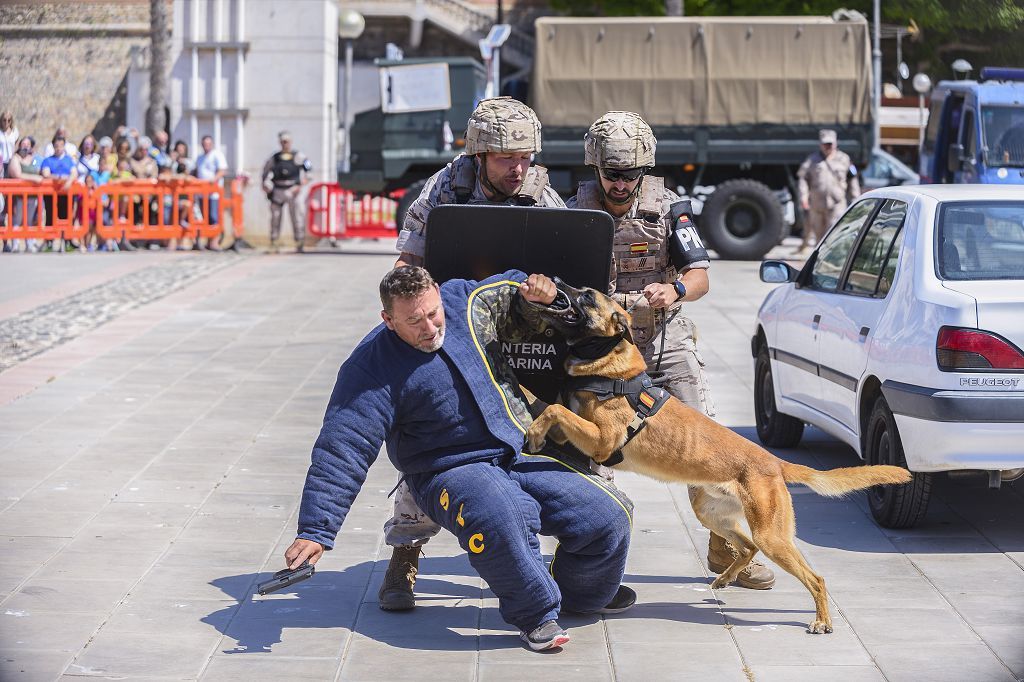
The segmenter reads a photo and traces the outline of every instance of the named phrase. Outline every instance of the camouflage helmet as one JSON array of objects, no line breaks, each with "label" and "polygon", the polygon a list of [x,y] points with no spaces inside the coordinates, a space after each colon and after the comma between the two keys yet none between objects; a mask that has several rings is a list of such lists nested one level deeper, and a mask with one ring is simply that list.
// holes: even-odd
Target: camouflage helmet
[{"label": "camouflage helmet", "polygon": [[656,140],[650,127],[638,114],[631,112],[608,112],[592,124],[585,136],[585,164],[591,166],[624,170],[645,167],[653,167],[655,163]]},{"label": "camouflage helmet", "polygon": [[465,153],[471,155],[487,152],[507,153],[512,152],[541,152],[541,125],[534,111],[523,103],[508,96],[502,96],[481,101],[470,116],[465,137],[466,142]]}]

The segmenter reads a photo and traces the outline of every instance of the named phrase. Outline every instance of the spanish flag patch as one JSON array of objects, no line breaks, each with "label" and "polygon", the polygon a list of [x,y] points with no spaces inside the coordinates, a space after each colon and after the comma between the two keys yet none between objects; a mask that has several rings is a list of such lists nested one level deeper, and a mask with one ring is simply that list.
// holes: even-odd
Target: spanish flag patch
[{"label": "spanish flag patch", "polygon": [[630,246],[630,253],[646,253],[648,250],[648,242],[641,242],[639,243],[632,243]]},{"label": "spanish flag patch", "polygon": [[657,400],[650,394],[643,390],[639,395],[639,401],[650,410],[654,405]]}]

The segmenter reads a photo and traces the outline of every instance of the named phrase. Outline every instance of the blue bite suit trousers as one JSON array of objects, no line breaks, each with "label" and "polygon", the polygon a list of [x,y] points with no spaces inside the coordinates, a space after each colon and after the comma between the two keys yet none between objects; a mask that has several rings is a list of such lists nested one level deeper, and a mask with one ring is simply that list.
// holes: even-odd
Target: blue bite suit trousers
[{"label": "blue bite suit trousers", "polygon": [[[561,609],[578,613],[595,612],[608,604],[616,593],[624,571],[631,530],[632,503],[622,493],[586,470],[545,455],[521,455],[510,468],[499,460],[466,464],[443,472],[409,475],[406,480],[419,506],[439,524],[454,534],[475,568],[498,598],[502,619],[526,632],[546,621],[557,617]],[[549,570],[541,553],[537,533],[556,537],[559,542]]]}]

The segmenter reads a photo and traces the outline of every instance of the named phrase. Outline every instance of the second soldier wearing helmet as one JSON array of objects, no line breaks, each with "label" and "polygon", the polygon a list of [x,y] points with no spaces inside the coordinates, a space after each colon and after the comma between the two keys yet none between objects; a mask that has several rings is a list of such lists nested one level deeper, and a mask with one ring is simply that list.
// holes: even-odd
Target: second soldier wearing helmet
[{"label": "second soldier wearing helmet", "polygon": [[428,179],[420,194],[407,211],[397,245],[401,254],[396,265],[422,265],[426,242],[425,233],[430,210],[435,206],[449,204],[502,204],[562,208],[564,204],[556,192],[549,186],[546,168],[532,165],[533,155],[541,150],[541,125],[534,110],[509,96],[481,100],[471,115],[467,125],[465,151],[443,169]]},{"label": "second soldier wearing helmet", "polygon": [[[434,206],[456,204],[498,204],[565,208],[562,199],[548,184],[546,168],[532,165],[533,155],[541,150],[541,124],[532,109],[509,96],[482,100],[470,116],[465,137],[465,151],[427,180],[419,196],[408,209],[397,244],[400,255],[395,265],[423,265],[428,217]],[[396,488],[393,517],[385,523],[385,542],[394,549],[378,595],[380,607],[385,610],[401,611],[415,608],[414,588],[421,548],[441,528],[418,507],[404,481]]]},{"label": "second soldier wearing helmet", "polygon": [[[596,120],[585,135],[585,163],[596,171],[594,179],[579,184],[577,194],[566,203],[568,207],[607,211],[615,221],[612,272],[609,294],[632,313],[632,336],[647,362],[647,371],[658,385],[692,408],[714,416],[704,364],[696,346],[696,325],[682,312],[683,303],[699,300],[709,289],[708,269],[711,263],[694,225],[689,205],[665,186],[665,179],[647,174],[655,165],[656,137],[641,116],[632,112],[610,112]],[[712,533],[708,556],[709,568],[720,573],[732,563],[734,551],[723,538]],[[739,585],[766,590],[775,584],[771,570],[758,562],[752,562],[738,578]],[[690,488],[690,496],[703,494],[699,488]]]}]

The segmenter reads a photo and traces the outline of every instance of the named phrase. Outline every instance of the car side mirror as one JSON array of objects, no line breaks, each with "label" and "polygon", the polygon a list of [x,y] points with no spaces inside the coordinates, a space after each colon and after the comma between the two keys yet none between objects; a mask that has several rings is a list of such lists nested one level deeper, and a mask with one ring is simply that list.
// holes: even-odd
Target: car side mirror
[{"label": "car side mirror", "polygon": [[949,152],[947,160],[947,168],[950,173],[961,170],[964,152],[963,144],[955,143],[949,146]]},{"label": "car side mirror", "polygon": [[776,284],[796,281],[800,271],[783,261],[769,260],[761,263],[759,273],[762,282]]}]

